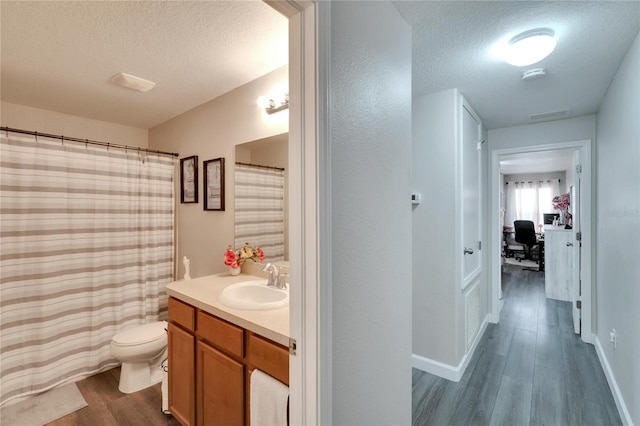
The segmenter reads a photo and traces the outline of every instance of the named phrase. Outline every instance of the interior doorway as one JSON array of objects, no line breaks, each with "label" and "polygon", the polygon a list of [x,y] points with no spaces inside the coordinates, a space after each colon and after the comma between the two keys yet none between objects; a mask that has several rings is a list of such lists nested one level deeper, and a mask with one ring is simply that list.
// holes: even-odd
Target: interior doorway
[{"label": "interior doorway", "polygon": [[568,172],[572,174],[572,185],[566,185],[565,192],[574,191],[573,199],[577,201],[574,212],[580,212],[576,228],[568,231],[571,235],[564,235],[569,239],[562,243],[577,257],[567,261],[577,266],[569,269],[571,274],[571,282],[575,288],[571,288],[569,297],[574,307],[581,305],[577,319],[582,340],[592,344],[592,318],[591,277],[592,237],[593,231],[591,218],[592,214],[591,199],[591,140],[580,141],[492,150],[490,168],[491,176],[490,221],[490,233],[491,295],[491,312],[492,322],[499,323],[499,315],[504,303],[502,299],[502,283],[501,273],[502,269],[504,210],[503,183],[500,160],[506,158],[517,158],[524,155],[539,156],[544,152],[567,150],[577,152],[574,162],[577,161]]}]

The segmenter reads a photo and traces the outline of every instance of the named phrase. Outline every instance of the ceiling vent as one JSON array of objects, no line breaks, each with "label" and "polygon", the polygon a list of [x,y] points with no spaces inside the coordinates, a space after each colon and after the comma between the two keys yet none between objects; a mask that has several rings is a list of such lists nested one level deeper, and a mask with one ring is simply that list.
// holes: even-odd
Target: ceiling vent
[{"label": "ceiling vent", "polygon": [[544,113],[532,114],[528,116],[528,120],[530,123],[534,123],[548,121],[556,120],[566,118],[569,116],[569,109]]},{"label": "ceiling vent", "polygon": [[538,79],[544,77],[546,74],[546,70],[543,68],[535,68],[524,72],[522,78],[523,81],[528,81]]}]

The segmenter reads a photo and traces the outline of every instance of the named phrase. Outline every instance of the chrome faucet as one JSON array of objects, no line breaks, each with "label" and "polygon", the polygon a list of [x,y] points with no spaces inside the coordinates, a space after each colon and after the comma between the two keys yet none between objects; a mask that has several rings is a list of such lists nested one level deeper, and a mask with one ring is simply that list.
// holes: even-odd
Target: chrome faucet
[{"label": "chrome faucet", "polygon": [[275,287],[281,289],[286,289],[287,287],[286,281],[289,274],[288,273],[288,267],[284,266],[280,266],[276,280],[276,284]]},{"label": "chrome faucet", "polygon": [[268,272],[267,286],[276,287],[278,287],[277,282],[276,276],[278,275],[278,267],[273,264],[269,263],[268,262],[262,270],[264,272]]}]

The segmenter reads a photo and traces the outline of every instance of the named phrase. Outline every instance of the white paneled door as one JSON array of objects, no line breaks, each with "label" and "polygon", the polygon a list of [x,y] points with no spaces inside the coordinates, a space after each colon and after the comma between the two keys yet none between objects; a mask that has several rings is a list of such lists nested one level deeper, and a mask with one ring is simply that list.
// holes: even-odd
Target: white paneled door
[{"label": "white paneled door", "polygon": [[481,174],[480,157],[482,146],[482,135],[481,120],[465,101],[462,108],[462,171],[462,216],[463,270],[462,288],[466,288],[470,284],[478,277],[481,271],[481,258],[480,254],[481,244]]}]

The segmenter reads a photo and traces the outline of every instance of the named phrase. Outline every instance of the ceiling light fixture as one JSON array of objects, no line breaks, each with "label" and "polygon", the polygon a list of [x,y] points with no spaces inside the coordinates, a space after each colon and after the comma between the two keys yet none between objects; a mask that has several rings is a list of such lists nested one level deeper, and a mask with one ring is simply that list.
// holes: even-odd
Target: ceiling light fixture
[{"label": "ceiling light fixture", "polygon": [[517,35],[510,40],[505,52],[504,58],[507,63],[516,66],[527,66],[538,62],[545,58],[555,49],[556,43],[553,30],[548,28],[538,28],[521,33]]},{"label": "ceiling light fixture", "polygon": [[123,87],[124,87],[142,92],[146,92],[152,89],[155,85],[157,84],[151,81],[125,73],[121,73],[114,75],[111,79],[112,82]]},{"label": "ceiling light fixture", "polygon": [[278,97],[274,97],[260,96],[257,101],[258,106],[264,109],[268,114],[272,114],[283,110],[289,108],[289,98],[288,94],[284,94]]}]

